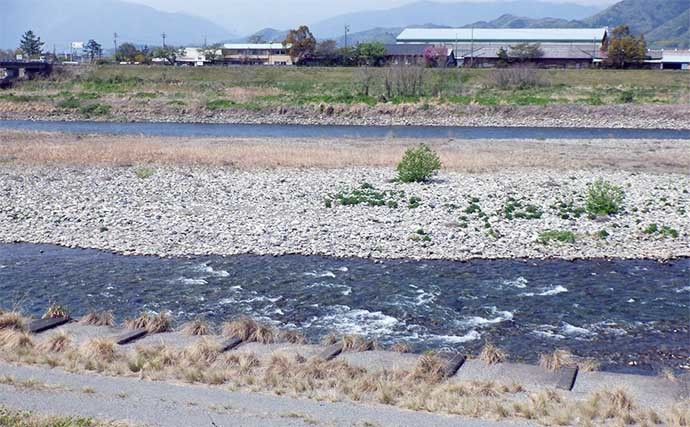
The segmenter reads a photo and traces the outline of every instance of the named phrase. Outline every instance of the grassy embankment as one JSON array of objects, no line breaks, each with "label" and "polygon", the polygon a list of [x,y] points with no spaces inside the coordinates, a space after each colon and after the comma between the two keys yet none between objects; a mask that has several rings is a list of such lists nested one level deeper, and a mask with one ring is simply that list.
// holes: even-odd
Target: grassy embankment
[{"label": "grassy embankment", "polygon": [[512,70],[467,70],[463,69],[423,70],[422,88],[415,97],[386,94],[385,83],[388,70],[381,68],[362,69],[354,68],[230,68],[226,67],[178,68],[155,66],[102,66],[93,68],[74,69],[48,79],[23,82],[8,90],[0,91],[0,101],[31,104],[38,103],[58,111],[76,112],[88,117],[108,114],[111,108],[124,105],[139,107],[162,107],[173,109],[221,110],[230,108],[257,111],[267,107],[345,104],[363,104],[367,105],[413,103],[423,106],[433,104],[517,105],[577,104],[586,105],[645,104],[686,104],[690,102],[690,74],[681,72],[644,70],[619,71],[613,70],[534,70],[527,79],[518,76],[518,84],[511,82],[504,84],[501,74]]}]

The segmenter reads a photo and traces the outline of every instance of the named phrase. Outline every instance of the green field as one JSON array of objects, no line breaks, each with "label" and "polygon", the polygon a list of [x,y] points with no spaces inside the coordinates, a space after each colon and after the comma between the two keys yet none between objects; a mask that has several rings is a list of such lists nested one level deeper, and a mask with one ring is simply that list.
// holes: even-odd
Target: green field
[{"label": "green field", "polygon": [[52,102],[57,109],[77,110],[87,114],[107,114],[110,104],[126,102],[132,105],[164,105],[174,108],[194,107],[218,110],[233,108],[255,110],[278,105],[295,106],[314,104],[347,104],[414,103],[422,105],[432,103],[494,105],[518,105],[577,104],[591,105],[633,104],[690,104],[690,73],[678,71],[640,70],[519,70],[518,83],[503,84],[501,78],[510,77],[511,70],[447,69],[421,69],[421,89],[408,93],[387,92],[385,83],[390,71],[384,68],[331,68],[207,67],[203,68],[148,66],[106,66],[69,70],[49,79],[24,82],[0,93],[0,99],[19,103]]}]

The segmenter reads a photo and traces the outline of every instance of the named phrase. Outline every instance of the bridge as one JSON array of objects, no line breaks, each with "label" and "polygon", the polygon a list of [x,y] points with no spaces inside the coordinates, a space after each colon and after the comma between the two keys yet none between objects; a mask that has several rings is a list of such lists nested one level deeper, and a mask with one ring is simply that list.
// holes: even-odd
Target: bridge
[{"label": "bridge", "polygon": [[29,61],[25,62],[19,61],[0,61],[0,87],[6,87],[16,80],[26,79],[30,79],[37,75],[49,75],[52,71],[53,67],[51,63],[39,61]]}]

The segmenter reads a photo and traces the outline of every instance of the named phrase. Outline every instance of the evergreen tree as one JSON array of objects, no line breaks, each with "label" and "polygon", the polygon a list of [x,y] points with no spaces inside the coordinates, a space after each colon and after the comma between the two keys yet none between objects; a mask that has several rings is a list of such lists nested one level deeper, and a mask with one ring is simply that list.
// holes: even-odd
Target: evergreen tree
[{"label": "evergreen tree", "polygon": [[28,30],[22,37],[20,44],[20,48],[24,54],[28,56],[29,58],[33,57],[40,56],[44,42],[41,41],[40,37],[38,37],[32,32],[34,31]]},{"label": "evergreen tree", "polygon": [[92,39],[87,42],[85,46],[85,53],[89,56],[90,62],[94,62],[95,59],[101,58],[103,52],[102,47],[99,43]]}]

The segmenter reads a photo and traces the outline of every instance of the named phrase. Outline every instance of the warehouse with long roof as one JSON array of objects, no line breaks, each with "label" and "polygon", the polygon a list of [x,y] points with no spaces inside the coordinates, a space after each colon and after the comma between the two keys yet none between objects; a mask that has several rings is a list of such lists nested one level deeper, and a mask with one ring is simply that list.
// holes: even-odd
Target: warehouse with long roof
[{"label": "warehouse with long roof", "polygon": [[533,60],[542,66],[555,67],[569,67],[578,68],[590,66],[604,56],[608,40],[608,28],[557,28],[531,29],[451,28],[407,28],[396,39],[397,44],[422,44],[440,46],[445,46],[453,52],[461,65],[482,67],[495,65],[500,59],[498,52],[502,49],[509,53],[513,47],[520,45],[538,45],[541,55]]}]

